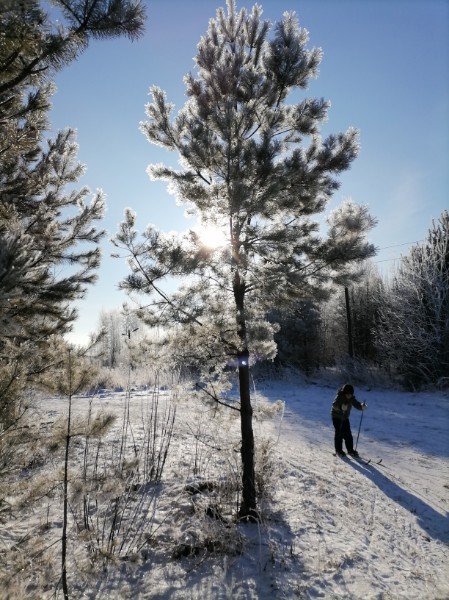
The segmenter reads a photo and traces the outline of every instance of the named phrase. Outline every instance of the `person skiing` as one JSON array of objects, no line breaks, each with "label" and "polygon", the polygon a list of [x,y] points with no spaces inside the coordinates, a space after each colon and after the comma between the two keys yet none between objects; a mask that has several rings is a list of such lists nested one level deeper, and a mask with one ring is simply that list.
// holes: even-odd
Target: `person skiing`
[{"label": "person skiing", "polygon": [[352,407],[361,410],[365,410],[367,405],[358,401],[354,395],[354,387],[350,384],[344,384],[338,391],[332,405],[331,415],[333,424],[335,429],[335,436],[334,441],[335,447],[335,451],[338,456],[347,456],[343,450],[343,441],[344,439],[347,452],[350,456],[359,457],[358,453],[353,446],[353,438],[350,425],[349,417]]}]

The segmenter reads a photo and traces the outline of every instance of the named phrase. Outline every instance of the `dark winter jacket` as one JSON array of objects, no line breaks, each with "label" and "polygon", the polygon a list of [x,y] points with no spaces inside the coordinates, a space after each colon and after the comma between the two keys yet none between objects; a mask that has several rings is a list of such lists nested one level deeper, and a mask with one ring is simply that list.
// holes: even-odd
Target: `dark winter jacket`
[{"label": "dark winter jacket", "polygon": [[332,405],[331,415],[333,419],[348,420],[352,407],[354,407],[359,410],[363,410],[362,405],[353,395],[349,400],[344,393],[340,390],[337,395]]}]

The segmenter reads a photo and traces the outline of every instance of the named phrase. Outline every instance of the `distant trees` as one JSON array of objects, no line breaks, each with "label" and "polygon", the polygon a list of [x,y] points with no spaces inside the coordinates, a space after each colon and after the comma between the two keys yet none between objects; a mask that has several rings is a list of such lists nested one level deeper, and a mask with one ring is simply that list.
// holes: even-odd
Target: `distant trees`
[{"label": "distant trees", "polygon": [[384,284],[382,279],[374,265],[368,261],[362,280],[350,286],[350,302],[349,309],[351,313],[354,356],[365,361],[375,361],[377,357],[375,342],[375,332],[378,325],[379,315],[384,302]]},{"label": "distant trees", "polygon": [[322,356],[322,346],[321,328],[322,322],[319,303],[313,300],[300,300],[295,302],[288,308],[281,311],[274,310],[268,314],[269,320],[279,325],[279,330],[274,334],[277,350],[275,362],[282,366],[289,366],[299,369],[309,375],[323,365]]},{"label": "distant trees", "polygon": [[[444,211],[439,220],[433,223],[424,242],[411,247],[409,253],[400,259],[399,266],[386,278],[382,278],[374,264],[368,261],[364,266],[360,278],[348,287],[348,306],[346,306],[344,286],[337,286],[329,299],[315,304],[316,312],[309,314],[301,309],[302,303],[278,314],[276,320],[281,326],[276,335],[278,350],[276,361],[298,367],[306,373],[308,365],[304,363],[304,347],[313,348],[316,368],[349,364],[382,370],[394,381],[410,389],[418,389],[423,386],[447,387],[449,383],[449,227],[448,211]],[[354,362],[349,360],[349,338],[347,309],[351,319],[351,338]],[[363,378],[363,367],[358,374]]]},{"label": "distant trees", "polygon": [[112,311],[101,311],[99,317],[99,328],[102,334],[97,345],[97,352],[100,356],[101,365],[113,368],[118,367],[123,350],[124,344],[123,334],[124,335],[123,315],[117,310]]},{"label": "distant trees", "polygon": [[73,60],[86,48],[90,39],[123,35],[135,38],[142,33],[144,14],[142,2],[94,0],[56,0],[53,4],[61,9],[63,19],[55,26],[36,0],[3,0],[0,7],[0,313],[0,422],[12,416],[14,401],[27,379],[45,370],[54,360],[49,353],[49,337],[68,332],[77,312],[71,307],[72,301],[83,296],[87,285],[93,283],[100,258],[99,242],[103,234],[95,225],[103,216],[104,197],[98,191],[87,204],[88,189],[68,190],[67,186],[75,183],[84,171],[76,160],[77,147],[73,130],[58,132],[54,139],[48,139],[49,124],[47,118],[53,89],[51,79],[54,73]]},{"label": "distant trees", "polygon": [[96,337],[95,351],[90,354],[96,358],[96,362],[102,366],[113,369],[119,366],[123,363],[128,367],[130,362],[137,361],[138,357],[135,356],[137,349],[131,353],[131,343],[135,341],[136,335],[139,343],[145,335],[151,333],[143,330],[142,323],[139,322],[134,313],[116,309],[118,310],[101,311],[99,317],[97,333],[93,335],[94,340]]},{"label": "distant trees", "polygon": [[[321,332],[323,339],[323,364],[338,362],[349,355],[349,335],[351,335],[351,346],[355,360],[376,361],[376,356],[375,334],[378,323],[379,311],[384,302],[384,282],[373,264],[367,261],[364,265],[358,280],[352,283],[348,288],[347,299],[343,285],[334,290],[331,299],[321,306],[322,325]],[[351,332],[348,331],[348,311],[351,322]]]},{"label": "distant trees", "polygon": [[[179,201],[185,202],[204,227],[214,227],[226,234],[226,243],[219,248],[207,247],[195,231],[180,237],[164,235],[150,225],[139,242],[133,213],[128,210],[115,244],[128,250],[132,273],[122,285],[126,290],[150,295],[154,300],[141,311],[148,324],[183,324],[185,355],[200,356],[205,373],[218,372],[233,358],[239,374],[243,477],[243,492],[239,515],[243,517],[256,517],[256,497],[254,481],[254,444],[248,368],[253,356],[272,357],[277,353],[273,338],[275,328],[265,317],[271,309],[288,305],[295,299],[314,297],[331,280],[347,281],[353,264],[375,253],[364,237],[374,223],[366,208],[348,202],[328,216],[329,235],[322,240],[312,216],[323,211],[338,185],[336,176],[349,167],[359,148],[356,130],[320,139],[319,126],[327,117],[329,105],[324,99],[304,99],[295,104],[287,104],[289,93],[306,89],[310,79],[316,76],[321,57],[320,49],[307,50],[308,33],[299,27],[295,14],[285,14],[269,38],[270,23],[261,19],[261,7],[254,6],[251,13],[237,12],[234,0],[227,0],[227,14],[220,8],[199,44],[196,58],[197,78],[190,74],[185,79],[189,100],[174,119],[162,89],[152,87],[153,100],[146,108],[148,119],[141,127],[150,142],[179,153],[182,165],[181,171],[160,165],[149,167],[152,178],[168,180]],[[188,277],[187,282],[173,294],[164,293],[160,283],[167,277]]]},{"label": "distant trees", "polygon": [[400,265],[389,287],[385,303],[380,312],[380,326],[377,331],[377,342],[383,362],[399,374],[407,387],[414,388],[424,384],[448,383],[449,365],[449,213],[444,211],[437,222],[433,223],[424,242],[413,246],[408,254],[401,259]]}]

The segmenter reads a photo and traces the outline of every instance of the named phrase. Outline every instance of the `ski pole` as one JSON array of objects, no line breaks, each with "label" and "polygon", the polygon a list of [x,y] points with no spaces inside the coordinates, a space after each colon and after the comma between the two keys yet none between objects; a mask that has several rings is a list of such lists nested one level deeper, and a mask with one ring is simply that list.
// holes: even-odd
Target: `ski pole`
[{"label": "ski pole", "polygon": [[361,427],[363,416],[364,411],[362,409],[361,417],[359,425],[359,427],[356,441],[355,450],[357,450],[358,441],[360,433]]}]

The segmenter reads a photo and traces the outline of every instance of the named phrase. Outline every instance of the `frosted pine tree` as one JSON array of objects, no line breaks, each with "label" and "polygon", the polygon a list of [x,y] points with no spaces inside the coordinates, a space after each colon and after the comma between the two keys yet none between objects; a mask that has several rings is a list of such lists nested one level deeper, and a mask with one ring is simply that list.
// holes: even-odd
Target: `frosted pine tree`
[{"label": "frosted pine tree", "polygon": [[67,333],[76,315],[72,301],[83,297],[88,285],[94,283],[100,258],[99,243],[103,233],[96,227],[103,214],[104,200],[102,191],[92,194],[85,188],[67,190],[78,181],[84,169],[76,160],[77,146],[73,130],[58,133],[50,140],[48,114],[53,87],[51,79],[55,72],[75,59],[87,46],[91,39],[127,34],[133,39],[142,33],[144,13],[142,3],[122,0],[116,2],[79,0],[54,1],[62,12],[59,24],[53,24],[38,1],[4,0],[0,7],[0,315],[0,429],[3,422],[15,418],[15,404],[21,389],[35,376],[54,363],[50,356],[50,337]]},{"label": "frosted pine tree", "polygon": [[[122,285],[130,292],[140,292],[153,298],[141,313],[150,325],[184,324],[177,337],[185,346],[185,356],[195,355],[206,373],[217,373],[232,358],[237,366],[240,390],[241,444],[243,491],[239,513],[241,518],[258,518],[254,471],[254,443],[249,371],[251,361],[256,357],[275,357],[276,348],[272,338],[276,328],[266,320],[268,310],[290,303],[293,299],[312,297],[332,278],[345,279],[351,264],[374,254],[374,248],[365,241],[365,235],[374,223],[366,208],[348,202],[330,215],[328,237],[321,239],[318,224],[311,216],[322,213],[338,184],[335,176],[349,167],[358,150],[358,135],[354,129],[321,140],[319,126],[327,117],[329,105],[325,100],[306,98],[290,105],[287,101],[292,92],[301,93],[318,73],[321,49],[307,50],[308,32],[300,27],[294,13],[286,13],[274,27],[261,19],[262,9],[256,4],[250,13],[243,9],[237,12],[234,0],[227,0],[227,13],[220,8],[197,47],[196,72],[185,77],[186,92],[189,99],[176,117],[172,115],[173,106],[167,102],[164,92],[155,86],[151,90],[153,101],[145,107],[149,119],[140,126],[150,142],[179,154],[181,170],[154,164],[148,169],[152,178],[167,180],[178,201],[187,204],[190,213],[198,218],[203,228],[223,233],[226,241],[218,247],[206,244],[196,231],[181,236],[165,235],[150,225],[140,241],[137,237],[134,212],[129,210],[114,243],[127,250],[132,273]],[[167,276],[183,278],[184,284],[173,294],[166,293],[160,285]]]}]

